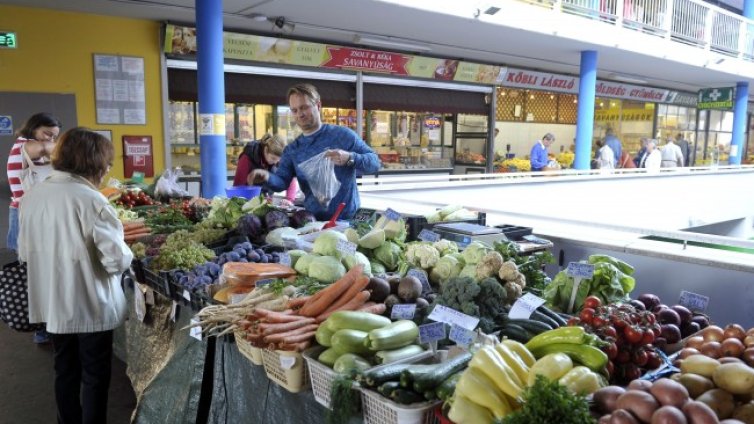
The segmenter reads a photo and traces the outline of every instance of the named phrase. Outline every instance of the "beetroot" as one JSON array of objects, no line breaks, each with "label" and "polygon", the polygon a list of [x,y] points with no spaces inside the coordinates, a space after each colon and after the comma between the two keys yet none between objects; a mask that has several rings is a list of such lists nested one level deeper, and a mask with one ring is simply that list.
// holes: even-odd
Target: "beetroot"
[{"label": "beetroot", "polygon": [[656,313],[657,320],[662,324],[672,324],[677,327],[681,325],[681,319],[679,315],[675,310],[668,308],[663,309]]},{"label": "beetroot", "polygon": [[644,304],[646,310],[653,310],[656,306],[660,304],[660,300],[658,296],[650,293],[646,293],[639,296],[638,300]]},{"label": "beetroot", "polygon": [[685,307],[681,305],[675,305],[670,308],[673,310],[678,314],[682,325],[685,323],[690,322],[692,318],[692,312],[688,309]]}]

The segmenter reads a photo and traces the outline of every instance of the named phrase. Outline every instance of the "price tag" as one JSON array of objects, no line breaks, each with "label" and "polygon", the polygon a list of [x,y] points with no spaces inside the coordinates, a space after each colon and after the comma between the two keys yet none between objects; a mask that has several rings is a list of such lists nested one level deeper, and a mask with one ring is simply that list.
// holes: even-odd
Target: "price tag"
[{"label": "price tag", "polygon": [[176,322],[177,311],[177,307],[178,305],[176,301],[172,301],[170,315],[170,319],[172,322]]},{"label": "price tag", "polygon": [[336,249],[341,252],[342,252],[341,256],[352,255],[357,251],[357,245],[353,243],[346,240],[338,240],[336,244]]},{"label": "price tag", "polygon": [[529,319],[531,315],[537,308],[545,303],[545,300],[538,297],[530,293],[526,293],[514,303],[509,312],[509,318],[514,319]]},{"label": "price tag", "polygon": [[296,359],[295,357],[287,356],[280,356],[280,364],[282,368],[288,370],[292,369],[295,365],[296,363]]},{"label": "price tag", "polygon": [[194,338],[200,341],[202,341],[202,330],[201,326],[198,325],[194,326],[194,325],[199,323],[199,319],[195,317],[193,317],[190,321],[192,326],[189,331],[189,335]]},{"label": "price tag", "polygon": [[441,237],[439,234],[427,229],[422,229],[418,236],[418,239],[423,241],[430,242],[437,242]]},{"label": "price tag", "polygon": [[182,293],[182,297],[188,301],[190,301],[191,300],[190,293],[187,289],[184,289]]},{"label": "price tag", "polygon": [[392,307],[391,314],[391,319],[403,319],[410,320],[414,318],[416,308],[416,304],[397,304]]},{"label": "price tag", "polygon": [[264,279],[256,281],[255,286],[258,287],[259,287],[270,284],[271,283],[275,280],[273,279]]},{"label": "price tag", "polygon": [[465,249],[471,242],[471,238],[468,236],[464,236],[457,240],[456,239],[457,246],[458,244],[459,249]]},{"label": "price tag", "polygon": [[388,208],[385,213],[386,218],[389,220],[393,221],[397,221],[401,219],[401,214],[395,211],[390,208]]},{"label": "price tag", "polygon": [[449,339],[455,342],[459,345],[466,346],[470,346],[474,341],[476,337],[476,333],[456,325],[452,325],[450,330]]},{"label": "price tag", "polygon": [[434,322],[436,323],[427,324],[419,326],[419,333],[420,343],[427,343],[434,342],[445,339],[445,324],[441,322]]},{"label": "price tag", "polygon": [[146,307],[144,295],[140,288],[138,284],[134,284],[134,308],[137,319],[142,322],[144,321],[146,313]]},{"label": "price tag", "polygon": [[592,278],[594,271],[594,265],[585,263],[575,262],[570,262],[567,268],[566,272],[568,276],[575,278],[588,279]]},{"label": "price tag", "polygon": [[706,296],[687,291],[681,291],[680,295],[679,304],[687,308],[693,312],[703,312],[707,309],[710,299],[708,296]]},{"label": "price tag", "polygon": [[473,317],[462,313],[454,309],[441,305],[436,305],[428,317],[430,320],[442,322],[452,325],[454,324],[468,330],[474,330],[478,324],[480,318]]},{"label": "price tag", "polygon": [[428,275],[423,269],[413,268],[408,271],[406,275],[408,276],[417,278],[420,282],[422,286],[422,295],[432,292],[432,288],[428,280]]},{"label": "price tag", "polygon": [[229,300],[230,304],[234,304],[239,302],[245,299],[248,294],[246,293],[240,293],[238,294],[231,294]]},{"label": "price tag", "polygon": [[152,288],[147,288],[146,292],[145,293],[145,299],[146,305],[149,305],[154,306],[155,304],[154,290],[150,289]]},{"label": "price tag", "polygon": [[288,252],[281,252],[283,253],[279,253],[279,263],[286,266],[291,266],[291,258]]},{"label": "price tag", "polygon": [[358,223],[361,222],[367,222],[371,221],[375,212],[375,210],[369,209],[359,209],[354,216],[352,220],[352,222]]}]

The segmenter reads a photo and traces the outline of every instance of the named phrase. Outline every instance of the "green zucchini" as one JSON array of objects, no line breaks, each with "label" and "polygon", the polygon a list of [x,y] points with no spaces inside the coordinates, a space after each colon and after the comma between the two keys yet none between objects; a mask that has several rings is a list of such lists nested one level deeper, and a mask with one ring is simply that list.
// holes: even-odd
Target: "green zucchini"
[{"label": "green zucchini", "polygon": [[439,399],[438,398],[438,397],[435,390],[428,390],[423,393],[424,399],[430,401]]},{"label": "green zucchini", "polygon": [[512,324],[517,325],[521,327],[528,332],[535,335],[548,331],[552,330],[554,328],[549,325],[541,321],[536,320],[532,319],[510,319],[508,322]]},{"label": "green zucchini", "polygon": [[533,337],[525,329],[518,325],[510,323],[506,323],[500,330],[501,335],[507,336],[509,338],[522,343],[526,343]]},{"label": "green zucchini", "polygon": [[425,350],[420,346],[412,344],[401,348],[390,350],[378,351],[375,355],[375,361],[379,364],[387,364],[408,358],[424,352]]},{"label": "green zucchini", "polygon": [[444,402],[448,400],[454,393],[456,385],[462,374],[462,371],[455,373],[442,382],[436,390],[437,397]]},{"label": "green zucchini", "polygon": [[560,326],[557,321],[556,321],[548,315],[547,315],[542,312],[537,311],[539,310],[534,310],[531,315],[529,319],[538,321],[546,324],[552,328],[552,329],[557,328]]},{"label": "green zucchini", "polygon": [[432,372],[438,364],[431,364],[427,365],[415,365],[405,370],[401,373],[400,378],[401,386],[405,388],[411,388],[415,379],[424,374]]},{"label": "green zucchini", "polygon": [[389,365],[383,366],[367,371],[361,376],[360,381],[371,387],[374,387],[388,381],[399,381],[400,376],[402,371],[412,366],[412,364],[391,364]]},{"label": "green zucchini", "polygon": [[386,317],[370,313],[355,311],[336,311],[325,320],[325,325],[333,333],[342,329],[349,329],[367,332],[372,330],[384,327],[391,324],[391,320]]},{"label": "green zucchini", "polygon": [[381,394],[386,397],[390,397],[391,394],[393,390],[400,388],[400,386],[399,382],[395,381],[388,381],[378,386],[377,391]]},{"label": "green zucchini", "polygon": [[328,329],[326,325],[320,325],[317,330],[315,334],[315,338],[318,344],[322,345],[320,346],[330,347],[332,346],[331,342],[331,338],[334,333]]},{"label": "green zucchini", "polygon": [[355,372],[360,372],[371,367],[371,364],[364,358],[358,355],[350,353],[346,353],[337,358],[333,366],[333,370],[337,373],[342,374],[351,374]]},{"label": "green zucchini", "polygon": [[336,361],[343,353],[333,348],[330,348],[323,351],[318,357],[318,361],[330,367],[333,367]]},{"label": "green zucchini", "polygon": [[335,332],[332,337],[331,340],[332,347],[335,348],[344,353],[354,353],[369,354],[370,352],[368,348],[365,344],[368,339],[368,333],[363,331],[348,329],[342,329]]},{"label": "green zucchini", "polygon": [[566,320],[565,320],[558,314],[543,305],[539,307],[536,310],[548,316],[552,319],[560,326],[566,326],[567,324]]},{"label": "green zucchini", "polygon": [[423,395],[417,393],[411,390],[406,389],[402,388],[398,388],[393,390],[390,397],[391,399],[400,404],[405,404],[405,405],[413,403],[425,401]]},{"label": "green zucchini", "polygon": [[405,320],[399,320],[385,327],[373,330],[368,333],[368,338],[365,343],[365,346],[374,351],[388,350],[395,349],[414,343],[419,335],[419,331],[418,327],[413,321]]},{"label": "green zucchini", "polygon": [[417,376],[414,380],[413,389],[419,392],[423,392],[436,389],[441,383],[455,373],[465,368],[473,356],[468,352],[463,352],[445,362],[437,365],[435,369],[431,372]]}]

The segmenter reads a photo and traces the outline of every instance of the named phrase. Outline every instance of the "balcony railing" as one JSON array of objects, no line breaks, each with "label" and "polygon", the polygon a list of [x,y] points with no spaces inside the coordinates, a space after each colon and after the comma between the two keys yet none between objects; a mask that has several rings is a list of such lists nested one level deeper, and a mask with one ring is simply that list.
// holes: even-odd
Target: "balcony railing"
[{"label": "balcony railing", "polygon": [[594,19],[615,25],[694,46],[710,51],[747,60],[754,61],[754,22],[744,17],[699,0],[520,0],[528,3]]}]

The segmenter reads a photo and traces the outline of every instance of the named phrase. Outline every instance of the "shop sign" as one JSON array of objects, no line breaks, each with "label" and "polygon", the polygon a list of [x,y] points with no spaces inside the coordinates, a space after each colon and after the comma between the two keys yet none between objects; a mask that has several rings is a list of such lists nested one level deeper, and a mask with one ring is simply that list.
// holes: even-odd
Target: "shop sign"
[{"label": "shop sign", "polygon": [[14,32],[0,31],[0,48],[15,49],[17,48],[17,44],[16,33]]},{"label": "shop sign", "polygon": [[638,86],[613,82],[604,82],[598,81],[596,87],[596,95],[600,96],[650,102],[665,102],[669,94],[669,90],[658,89],[654,88]]},{"label": "shop sign", "polygon": [[409,75],[406,66],[409,59],[404,55],[393,53],[352,48],[327,46],[327,51],[328,57],[321,67],[328,68],[336,68],[380,73],[384,73],[400,75]]},{"label": "shop sign", "polygon": [[621,110],[611,109],[606,110],[595,110],[595,121],[605,121],[609,122],[626,121],[652,121],[654,117],[654,110],[642,109],[625,109]]},{"label": "shop sign", "polygon": [[686,93],[671,91],[668,96],[667,103],[686,106],[691,107],[697,107],[697,96],[690,93]]},{"label": "shop sign", "polygon": [[13,135],[13,126],[12,117],[8,115],[0,115],[0,135]]},{"label": "shop sign", "polygon": [[506,87],[511,87],[533,89],[556,92],[572,93],[573,94],[578,93],[579,85],[579,77],[549,73],[537,72],[520,69],[509,68],[503,80],[502,85]]},{"label": "shop sign", "polygon": [[428,116],[424,118],[424,127],[428,129],[435,129],[440,127],[441,125],[441,121],[440,117],[436,116]]},{"label": "shop sign", "polygon": [[712,88],[699,90],[698,94],[697,105],[698,109],[733,109],[733,95],[734,87],[724,87],[722,88]]}]

